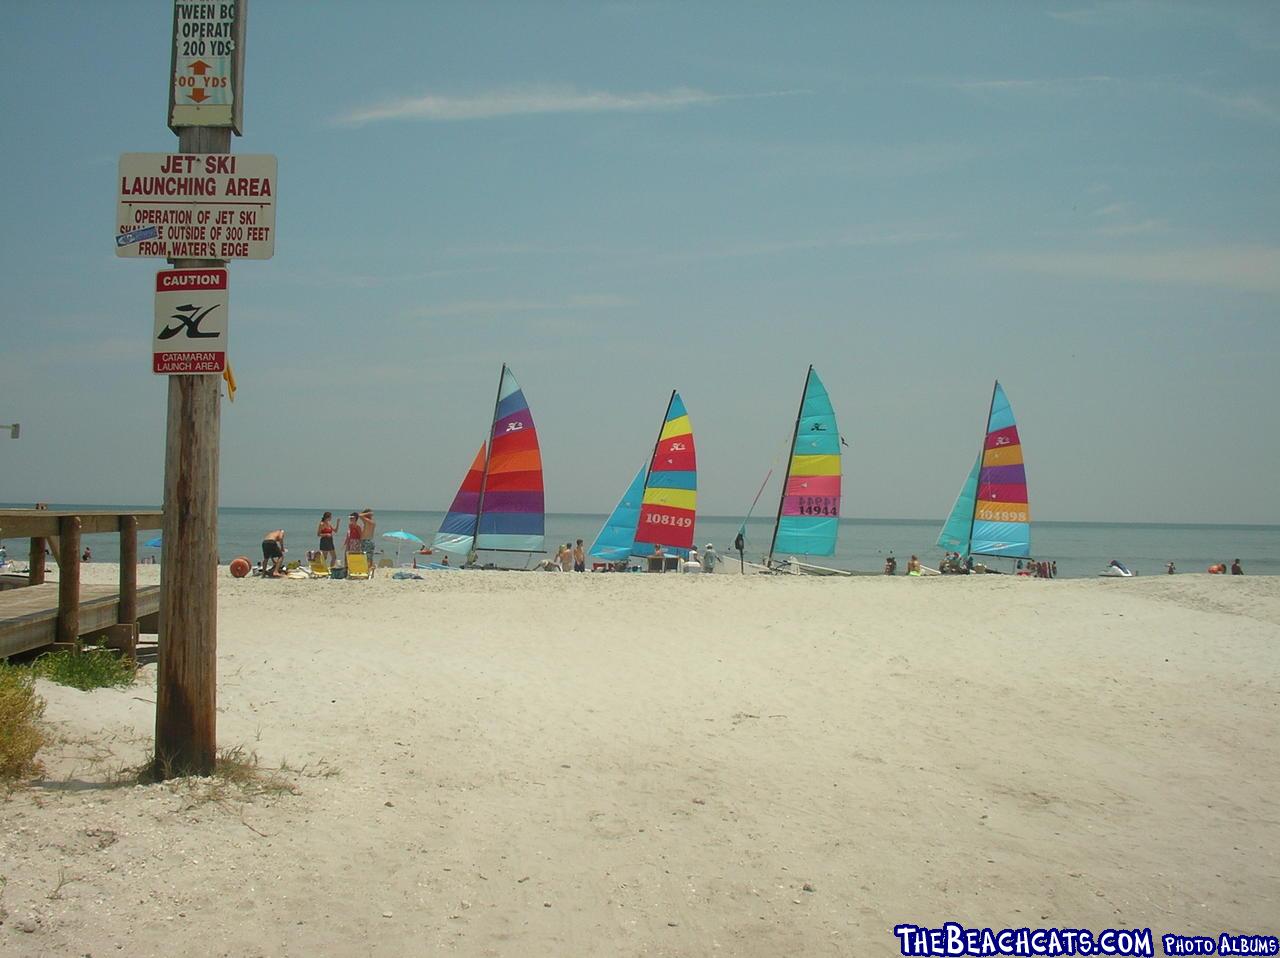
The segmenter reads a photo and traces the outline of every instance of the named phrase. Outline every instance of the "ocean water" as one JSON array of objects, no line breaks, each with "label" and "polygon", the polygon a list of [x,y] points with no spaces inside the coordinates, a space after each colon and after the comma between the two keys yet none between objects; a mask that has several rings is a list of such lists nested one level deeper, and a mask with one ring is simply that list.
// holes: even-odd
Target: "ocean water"
[{"label": "ocean water", "polygon": [[[1240,559],[1246,574],[1280,575],[1280,525],[1136,524],[1081,522],[1039,522],[1032,525],[1032,544],[1036,558],[1057,561],[1059,578],[1095,577],[1114,557],[1141,575],[1164,574],[1166,562],[1173,561],[1180,572],[1204,572],[1210,564]],[[837,555],[814,561],[824,565],[868,573],[880,572],[890,551],[897,557],[900,573],[913,553],[926,565],[936,567],[943,552],[934,544],[943,520],[881,520],[849,518],[841,520]],[[305,559],[306,550],[317,548],[316,527],[323,509],[225,507],[219,510],[219,557],[224,564],[240,554],[259,561],[263,534],[277,528],[284,528],[290,558]],[[412,545],[381,538],[386,531],[406,530],[430,542],[444,515],[439,512],[375,510],[381,554],[404,565],[410,561]],[[546,516],[547,549],[582,538],[588,547],[607,517],[587,514],[550,514]],[[729,552],[740,524],[739,518],[710,516],[697,519],[696,542],[700,548],[710,541],[722,555]],[[773,518],[756,518],[747,523],[747,559],[757,558],[769,549]],[[119,559],[115,535],[97,535],[84,537],[95,558],[108,562]],[[10,540],[7,544],[11,558],[26,560],[27,542]],[[1013,570],[1013,560],[991,560],[991,566],[1007,572]],[[507,555],[503,564],[521,566],[526,557]],[[140,541],[140,555],[159,557],[161,550],[146,548]],[[54,503],[52,508],[75,508]],[[143,542],[155,534],[141,534]],[[345,519],[336,524],[345,531]]]}]

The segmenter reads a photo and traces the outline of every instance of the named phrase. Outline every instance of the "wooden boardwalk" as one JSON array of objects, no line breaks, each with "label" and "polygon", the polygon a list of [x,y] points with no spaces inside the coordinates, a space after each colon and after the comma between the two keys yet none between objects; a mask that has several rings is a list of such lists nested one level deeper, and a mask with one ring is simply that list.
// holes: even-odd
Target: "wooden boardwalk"
[{"label": "wooden boardwalk", "polygon": [[[59,586],[53,582],[0,592],[0,658],[51,645],[56,642],[59,610]],[[79,636],[88,636],[105,630],[119,622],[119,595],[117,587],[112,585],[81,585],[77,629]],[[143,631],[153,631],[151,619],[159,615],[160,586],[145,586],[137,589],[137,614],[143,622]]]},{"label": "wooden boardwalk", "polygon": [[[133,654],[140,625],[153,632],[160,608],[160,587],[137,587],[137,537],[139,530],[160,529],[162,514],[156,510],[121,512],[102,510],[51,510],[39,508],[28,510],[0,509],[0,536],[30,538],[28,585],[0,591],[0,658],[53,644],[70,647],[82,637],[106,632],[110,643]],[[80,585],[81,535],[116,531],[120,543],[119,586]],[[45,584],[45,544],[53,546],[58,558],[59,583]]]}]

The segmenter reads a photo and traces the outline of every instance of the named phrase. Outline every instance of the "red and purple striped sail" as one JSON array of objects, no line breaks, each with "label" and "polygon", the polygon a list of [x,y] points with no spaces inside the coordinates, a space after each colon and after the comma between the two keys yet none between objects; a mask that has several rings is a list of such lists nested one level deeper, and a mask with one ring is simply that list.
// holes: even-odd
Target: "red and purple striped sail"
[{"label": "red and purple striped sail", "polygon": [[482,443],[433,541],[433,548],[466,555],[473,547],[484,473],[487,445]]},{"label": "red and purple striped sail", "polygon": [[538,438],[529,407],[522,390],[509,369],[503,365],[492,427],[489,458],[485,472],[475,546],[479,550],[543,552],[545,527],[543,474]]},{"label": "red and purple striped sail", "polygon": [[509,369],[503,365],[489,441],[482,444],[434,540],[433,547],[464,555],[480,550],[542,552],[544,537],[544,495],[540,451],[535,426],[522,390]]}]

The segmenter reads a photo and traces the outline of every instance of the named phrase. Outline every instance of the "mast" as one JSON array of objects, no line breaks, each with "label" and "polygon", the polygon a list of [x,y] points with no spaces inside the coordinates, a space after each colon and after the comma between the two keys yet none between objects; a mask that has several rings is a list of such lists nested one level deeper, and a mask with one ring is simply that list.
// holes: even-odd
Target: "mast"
[{"label": "mast", "polygon": [[645,479],[641,491],[641,511],[643,511],[644,493],[648,486],[649,478],[652,472],[653,463],[657,453],[670,409],[678,390],[673,389],[663,416],[658,435],[655,439],[653,450],[645,468]]},{"label": "mast", "polygon": [[677,389],[673,389],[666,408],[664,412],[658,435],[655,439],[654,447],[647,465],[645,479],[644,488],[647,489],[649,478],[652,472],[652,465],[657,453],[661,441],[662,433],[665,428],[669,411],[678,391]]},{"label": "mast", "polygon": [[790,452],[787,462],[787,467],[779,497],[777,513],[766,566],[771,566],[773,553],[789,481],[792,464],[795,454],[795,445],[798,434],[798,427],[803,414],[803,409],[809,383],[813,370],[812,364],[809,365],[794,426]]},{"label": "mast", "polygon": [[971,511],[970,528],[966,555],[972,555],[972,537],[974,524],[976,520],[976,510],[979,499],[979,491],[981,487],[981,473],[986,447],[986,439],[990,425],[991,417],[994,407],[994,399],[999,385],[998,379],[994,381],[987,422],[984,426],[982,444],[980,448],[978,481],[974,491],[974,503]]},{"label": "mast", "polygon": [[[484,469],[481,480],[481,486],[477,509],[476,519],[475,538],[478,542],[480,521],[483,514],[485,496],[493,443],[493,427],[496,422],[501,396],[502,386],[507,368],[504,361],[500,375],[494,405],[494,411],[491,419],[490,430],[485,443],[486,452]],[[475,542],[473,542],[473,550],[477,551]]]}]

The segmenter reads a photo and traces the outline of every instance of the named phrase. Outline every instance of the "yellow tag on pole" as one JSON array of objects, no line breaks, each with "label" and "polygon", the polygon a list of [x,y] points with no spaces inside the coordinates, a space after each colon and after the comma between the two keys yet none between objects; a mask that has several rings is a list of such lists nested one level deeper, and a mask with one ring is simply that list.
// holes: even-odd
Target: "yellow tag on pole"
[{"label": "yellow tag on pole", "polygon": [[234,396],[237,386],[233,371],[230,363],[228,360],[223,372],[223,378],[227,385],[227,394],[230,401],[234,402]]}]

